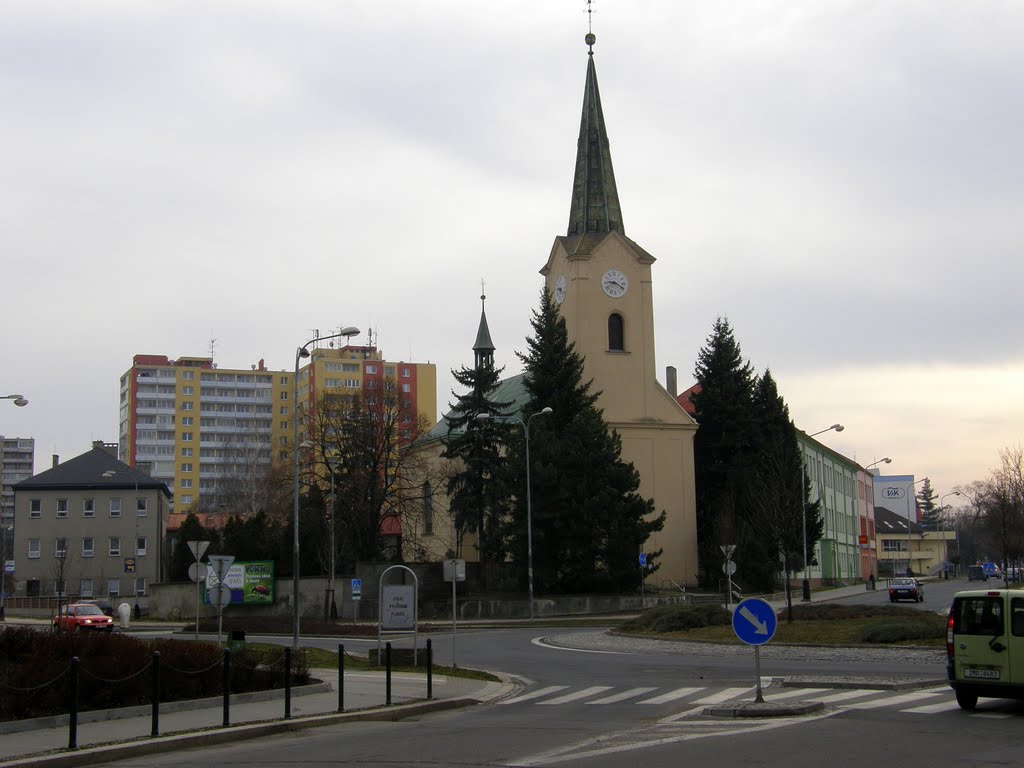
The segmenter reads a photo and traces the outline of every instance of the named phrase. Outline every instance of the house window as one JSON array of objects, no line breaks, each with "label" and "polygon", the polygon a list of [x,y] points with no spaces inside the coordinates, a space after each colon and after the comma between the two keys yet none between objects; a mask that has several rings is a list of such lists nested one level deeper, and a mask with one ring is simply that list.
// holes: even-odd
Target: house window
[{"label": "house window", "polygon": [[608,349],[612,351],[624,351],[624,320],[621,314],[613,313],[608,317]]},{"label": "house window", "polygon": [[137,497],[136,501],[137,503],[137,516],[142,517],[147,515],[148,509],[147,497]]},{"label": "house window", "polygon": [[107,593],[109,597],[115,597],[119,596],[120,592],[120,583],[119,579],[109,579],[107,583]]},{"label": "house window", "polygon": [[182,441],[188,442],[193,440],[193,432],[183,432],[181,437]]},{"label": "house window", "polygon": [[193,499],[192,495],[188,494],[181,495],[181,504],[186,505],[191,504]]},{"label": "house window", "polygon": [[95,513],[95,500],[91,498],[87,498],[83,500],[83,516],[88,518],[94,517]]},{"label": "house window", "polygon": [[110,537],[108,544],[108,554],[111,556],[120,556],[120,537]]},{"label": "house window", "polygon": [[288,394],[287,390],[282,390],[280,393],[280,400],[288,400]]},{"label": "house window", "polygon": [[182,411],[192,411],[194,408],[194,404],[190,401],[183,401],[182,404]]},{"label": "house window", "polygon": [[194,387],[190,386],[184,386],[182,392],[183,395],[188,396],[192,396],[194,393]]},{"label": "house window", "polygon": [[402,374],[403,378],[407,378],[410,377],[410,369],[406,367],[402,369]]},{"label": "house window", "polygon": [[411,391],[411,385],[407,383],[403,383],[402,386],[402,392],[405,393],[410,393]]},{"label": "house window", "polygon": [[182,457],[188,458],[193,456],[193,448],[182,448]]},{"label": "house window", "polygon": [[90,598],[93,597],[93,580],[90,578],[81,578],[79,593],[81,597],[86,597]]},{"label": "house window", "polygon": [[146,595],[146,582],[144,577],[137,577],[135,580],[135,594],[141,596]]},{"label": "house window", "polygon": [[365,370],[367,374],[376,374],[377,370],[375,365],[373,365],[367,364]]},{"label": "house window", "polygon": [[64,498],[58,498],[57,501],[57,509],[56,518],[68,518],[68,499]]},{"label": "house window", "polygon": [[67,556],[67,537],[57,537],[55,541],[55,558],[62,559]]},{"label": "house window", "polygon": [[66,592],[66,580],[55,580],[54,585],[54,596],[63,596]]},{"label": "house window", "polygon": [[188,426],[190,427],[194,425],[194,421],[193,417],[189,416],[190,417],[183,417],[181,422],[182,426]]},{"label": "house window", "polygon": [[116,518],[121,516],[121,498],[111,498],[109,505],[109,514],[111,518]]},{"label": "house window", "polygon": [[28,538],[28,550],[27,555],[29,559],[39,559],[40,555],[40,538]]},{"label": "house window", "polygon": [[30,518],[37,518],[41,517],[42,507],[42,499],[30,499]]},{"label": "house window", "polygon": [[180,487],[184,489],[192,488],[192,480],[188,478],[183,478],[180,483]]},{"label": "house window", "polygon": [[190,473],[193,471],[193,467],[192,463],[181,463],[181,471],[184,473]]},{"label": "house window", "polygon": [[147,537],[137,537],[136,548],[136,556],[145,556],[147,552]]}]

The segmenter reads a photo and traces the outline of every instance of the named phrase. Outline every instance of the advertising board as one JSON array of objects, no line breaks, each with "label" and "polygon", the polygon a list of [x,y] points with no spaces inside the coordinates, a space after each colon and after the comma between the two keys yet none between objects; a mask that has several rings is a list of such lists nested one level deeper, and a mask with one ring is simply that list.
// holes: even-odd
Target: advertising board
[{"label": "advertising board", "polygon": [[[274,561],[236,561],[229,568],[225,578],[225,583],[231,592],[230,605],[269,605],[274,603],[275,598]],[[217,577],[212,567],[206,575],[206,592],[203,599],[206,604],[211,604],[210,591],[217,586]]]}]

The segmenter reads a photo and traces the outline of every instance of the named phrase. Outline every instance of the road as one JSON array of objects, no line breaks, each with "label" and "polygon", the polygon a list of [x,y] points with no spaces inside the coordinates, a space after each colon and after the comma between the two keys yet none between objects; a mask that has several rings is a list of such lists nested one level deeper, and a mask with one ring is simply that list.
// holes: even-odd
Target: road
[{"label": "road", "polygon": [[[557,765],[675,767],[681,764],[784,766],[895,764],[906,766],[1022,764],[1017,733],[1024,704],[984,699],[976,713],[961,713],[945,683],[942,651],[916,652],[899,649],[838,650],[831,648],[790,648],[768,645],[761,650],[763,678],[802,675],[899,677],[938,682],[904,691],[822,685],[812,691],[768,686],[765,697],[791,701],[811,699],[827,703],[822,715],[776,720],[746,720],[704,717],[703,710],[708,704],[752,699],[754,686],[752,651],[744,646],[713,646],[612,640],[599,630],[566,627],[562,629],[503,629],[463,631],[455,639],[459,665],[502,671],[519,679],[518,690],[506,699],[473,708],[431,715],[410,722],[346,724],[256,741],[123,761],[124,766],[286,766],[314,764],[328,766],[512,766]],[[921,610],[944,611],[955,591],[969,586],[964,582],[929,583]],[[438,660],[446,664],[451,653],[451,634],[433,635]],[[855,601],[871,603],[889,600],[881,587]],[[346,639],[346,648],[359,651],[367,642]],[[334,640],[320,642],[326,647],[337,647]]]}]

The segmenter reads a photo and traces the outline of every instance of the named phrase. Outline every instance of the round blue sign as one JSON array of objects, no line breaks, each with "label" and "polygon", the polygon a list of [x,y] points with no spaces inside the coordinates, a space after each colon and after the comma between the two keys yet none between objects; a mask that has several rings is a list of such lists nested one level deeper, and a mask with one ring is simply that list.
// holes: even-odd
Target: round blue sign
[{"label": "round blue sign", "polygon": [[738,604],[733,614],[732,624],[735,634],[742,642],[752,645],[759,645],[764,644],[771,640],[777,630],[777,617],[773,608],[767,601],[759,598],[747,598]]}]

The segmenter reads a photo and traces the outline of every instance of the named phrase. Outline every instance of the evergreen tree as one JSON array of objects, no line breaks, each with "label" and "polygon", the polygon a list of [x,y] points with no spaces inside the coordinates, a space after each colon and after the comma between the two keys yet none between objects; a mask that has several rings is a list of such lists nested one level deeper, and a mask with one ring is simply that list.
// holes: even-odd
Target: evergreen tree
[{"label": "evergreen tree", "polygon": [[218,542],[218,537],[216,531],[207,531],[195,513],[189,512],[179,528],[169,567],[169,577],[171,581],[189,581],[188,570],[189,566],[196,561],[187,542],[192,541],[211,541],[207,554],[215,553]]},{"label": "evergreen tree", "polygon": [[[460,549],[463,532],[476,533],[478,553],[484,585],[487,581],[486,564],[503,561],[506,555],[504,528],[508,502],[502,471],[504,466],[503,448],[507,443],[513,425],[500,419],[511,402],[499,402],[491,399],[504,368],[494,368],[492,347],[481,348],[481,336],[486,328],[486,318],[482,316],[474,366],[451,371],[457,383],[466,389],[464,394],[457,395],[448,418],[449,437],[442,458],[459,460],[459,467],[450,477],[447,484],[450,511],[454,518]],[[487,333],[486,345],[491,344]]]},{"label": "evergreen tree", "polygon": [[757,552],[746,552],[739,537],[745,533],[744,519],[758,437],[753,409],[754,376],[752,366],[744,360],[728,320],[718,317],[704,347],[700,350],[695,370],[697,388],[691,398],[699,427],[694,441],[698,544],[702,581],[707,586],[717,586],[723,559],[719,546],[737,544],[736,561],[741,568],[756,567]]},{"label": "evergreen tree", "polygon": [[[638,495],[639,476],[633,465],[621,460],[621,439],[605,425],[589,381],[583,382],[583,360],[569,340],[565,323],[546,288],[542,293],[540,307],[532,316],[533,336],[527,339],[527,353],[518,353],[526,370],[525,387],[529,398],[521,414],[524,423],[548,406],[552,412],[531,422],[530,437],[532,519],[535,590],[557,592],[636,589],[639,581],[638,556],[650,534],[662,529],[666,513],[655,514],[653,502]],[[512,527],[517,554],[525,554],[526,502],[519,490],[525,486],[525,430],[517,430],[509,450],[510,474],[516,478],[516,502]],[[656,562],[659,552],[649,554],[649,562]]]},{"label": "evergreen tree", "polygon": [[917,505],[922,513],[921,524],[923,529],[927,531],[937,531],[940,526],[941,511],[937,508],[936,499],[937,495],[932,486],[929,478],[926,477],[920,490],[917,495]]},{"label": "evergreen tree", "polygon": [[[803,569],[804,527],[806,523],[808,550],[820,536],[822,523],[818,502],[807,504],[810,486],[802,460],[795,426],[790,418],[788,406],[778,392],[777,385],[768,370],[756,382],[753,398],[754,412],[759,428],[759,450],[755,462],[755,482],[752,488],[750,525],[762,544],[763,562],[766,566],[780,560],[787,588],[787,603],[792,621],[792,597],[789,588],[790,576]],[[760,579],[760,586],[774,581],[774,567],[764,567],[754,577]],[[756,562],[746,571],[757,570]]]}]

